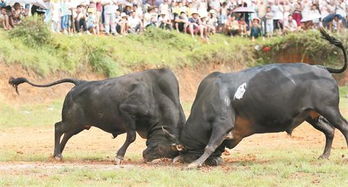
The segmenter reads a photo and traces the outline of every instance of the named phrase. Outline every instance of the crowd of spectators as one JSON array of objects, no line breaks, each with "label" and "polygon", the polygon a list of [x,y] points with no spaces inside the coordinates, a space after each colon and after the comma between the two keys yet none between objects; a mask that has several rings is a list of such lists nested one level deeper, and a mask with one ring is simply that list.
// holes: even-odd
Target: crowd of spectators
[{"label": "crowd of spectators", "polygon": [[6,4],[6,0],[0,0],[1,12],[0,18],[3,29],[9,30],[19,24],[24,17],[36,14],[42,15],[44,19],[51,27],[52,31],[62,33],[76,33],[124,35],[132,33],[137,33],[141,32],[149,27],[158,27],[163,29],[174,30],[187,33],[193,36],[197,35],[205,39],[216,32],[225,33],[231,36],[248,36],[254,39],[261,36],[271,37],[270,36],[310,29],[322,26],[327,28],[334,32],[343,32],[347,26],[347,21],[348,0],[45,0],[45,8],[35,5],[14,3],[13,5]]}]

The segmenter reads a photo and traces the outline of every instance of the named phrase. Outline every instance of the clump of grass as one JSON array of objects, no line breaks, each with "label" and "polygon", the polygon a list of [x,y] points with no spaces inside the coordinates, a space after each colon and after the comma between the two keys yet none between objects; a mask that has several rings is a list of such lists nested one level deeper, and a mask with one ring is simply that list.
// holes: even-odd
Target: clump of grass
[{"label": "clump of grass", "polygon": [[[264,40],[258,40],[252,43],[249,38],[232,38],[219,34],[212,36],[208,42],[201,41],[198,37],[193,38],[187,34],[179,33],[175,31],[168,31],[156,28],[148,28],[144,33],[137,35],[130,35],[123,37],[111,37],[84,35],[76,35],[72,36],[57,34],[53,34],[52,37],[47,36],[45,40],[39,41],[34,40],[32,36],[25,38],[26,34],[30,29],[19,27],[15,33],[20,33],[18,36],[11,33],[0,31],[0,61],[4,62],[8,64],[18,63],[27,68],[32,69],[39,74],[44,76],[57,71],[64,71],[72,74],[79,71],[92,71],[103,74],[109,77],[116,76],[133,71],[135,69],[140,70],[150,68],[157,68],[161,67],[178,68],[189,66],[195,66],[205,63],[227,64],[230,66],[237,65],[240,67],[251,66],[262,64],[274,63],[277,56],[284,54],[289,50],[294,49],[300,53],[308,56],[321,64],[334,66],[340,63],[341,54],[339,50],[321,38],[318,32],[314,31],[299,33],[292,33],[287,35]],[[28,41],[35,41],[37,45],[42,44],[39,48],[28,45]],[[267,52],[261,49],[268,46],[271,50]],[[341,39],[348,38],[348,35],[340,36]],[[44,28],[44,23],[37,27]],[[47,33],[45,28],[43,33]]]},{"label": "clump of grass", "polygon": [[51,33],[47,25],[43,22],[42,17],[36,16],[32,16],[26,18],[17,26],[9,32],[10,39],[11,38],[19,38],[25,44],[31,47],[41,47],[44,45],[49,45],[52,40]]},{"label": "clump of grass", "polygon": [[[305,57],[309,58],[312,63],[331,66],[339,66],[342,64],[341,60],[341,54],[340,50],[322,38],[318,31],[306,31],[308,32],[290,33],[284,36],[271,38],[266,40],[259,43],[261,47],[259,48],[262,50],[258,50],[256,55],[258,59],[257,62],[260,64],[267,64],[271,62],[275,62],[275,59],[281,55],[287,55],[290,53],[295,53],[302,56],[301,63]],[[269,51],[264,51],[265,47],[269,49]]]}]

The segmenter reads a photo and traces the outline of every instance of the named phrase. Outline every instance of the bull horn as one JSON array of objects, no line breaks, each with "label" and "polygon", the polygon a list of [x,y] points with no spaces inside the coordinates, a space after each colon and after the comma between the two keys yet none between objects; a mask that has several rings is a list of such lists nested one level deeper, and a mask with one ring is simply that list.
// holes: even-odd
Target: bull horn
[{"label": "bull horn", "polygon": [[185,147],[181,144],[178,144],[177,146],[176,144],[176,148],[179,152],[184,151]]},{"label": "bull horn", "polygon": [[164,133],[166,135],[175,140],[176,140],[176,137],[172,134],[169,132],[162,126],[162,130]]}]

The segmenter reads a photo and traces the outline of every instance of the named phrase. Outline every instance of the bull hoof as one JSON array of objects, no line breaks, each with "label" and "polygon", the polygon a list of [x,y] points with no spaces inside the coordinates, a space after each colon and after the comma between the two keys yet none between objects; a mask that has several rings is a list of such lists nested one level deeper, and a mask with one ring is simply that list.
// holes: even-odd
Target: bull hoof
[{"label": "bull hoof", "polygon": [[320,156],[319,155],[318,159],[329,159],[329,155],[324,155],[324,154]]},{"label": "bull hoof", "polygon": [[155,159],[150,162],[152,164],[157,164],[162,162],[162,159],[158,158],[159,159]]},{"label": "bull hoof", "polygon": [[213,166],[218,166],[222,164],[223,163],[223,159],[220,157],[213,157],[215,158],[208,159],[205,163],[206,165]]},{"label": "bull hoof", "polygon": [[115,165],[121,165],[123,158],[116,157],[115,160]]},{"label": "bull hoof", "polygon": [[206,165],[211,166],[217,166],[221,165],[224,161],[221,157],[212,157],[214,158],[209,158],[205,163]]},{"label": "bull hoof", "polygon": [[183,158],[180,154],[179,156],[175,157],[172,162],[172,163],[183,162]]},{"label": "bull hoof", "polygon": [[193,162],[194,163],[189,164],[187,168],[188,169],[196,169],[202,166],[200,165],[202,164],[198,164]]},{"label": "bull hoof", "polygon": [[54,159],[58,161],[62,161],[62,155],[58,155],[54,156]]}]

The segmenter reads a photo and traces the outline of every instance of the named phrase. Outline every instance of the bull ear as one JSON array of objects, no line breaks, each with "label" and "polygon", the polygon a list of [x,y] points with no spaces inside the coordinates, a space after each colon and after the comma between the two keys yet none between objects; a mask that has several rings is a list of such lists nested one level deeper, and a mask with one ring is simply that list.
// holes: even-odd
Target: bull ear
[{"label": "bull ear", "polygon": [[165,135],[174,140],[176,140],[176,137],[165,129],[164,128],[162,125],[162,131],[163,131]]}]

